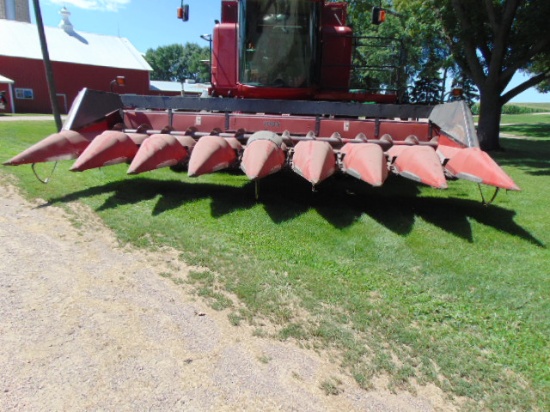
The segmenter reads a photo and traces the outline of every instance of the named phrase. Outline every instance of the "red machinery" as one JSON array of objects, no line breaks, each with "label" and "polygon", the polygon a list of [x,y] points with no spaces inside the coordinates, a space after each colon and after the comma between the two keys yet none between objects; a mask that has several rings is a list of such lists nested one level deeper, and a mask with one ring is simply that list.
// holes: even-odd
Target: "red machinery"
[{"label": "red machinery", "polygon": [[398,104],[398,93],[385,86],[385,91],[349,91],[354,40],[351,28],[346,26],[347,4],[317,0],[222,0],[221,22],[216,24],[212,38],[211,86],[208,98],[120,95],[83,89],[75,101],[61,132],[48,137],[5,163],[11,165],[78,158],[70,170],[78,171],[130,161],[129,173],[139,173],[162,167],[187,165],[189,176],[197,176],[231,167],[240,167],[250,179],[257,180],[288,166],[315,186],[339,171],[380,187],[390,172],[441,189],[446,188],[448,179],[460,178],[509,190],[520,189],[487,154],[480,150],[471,113],[463,101],[433,107]]}]

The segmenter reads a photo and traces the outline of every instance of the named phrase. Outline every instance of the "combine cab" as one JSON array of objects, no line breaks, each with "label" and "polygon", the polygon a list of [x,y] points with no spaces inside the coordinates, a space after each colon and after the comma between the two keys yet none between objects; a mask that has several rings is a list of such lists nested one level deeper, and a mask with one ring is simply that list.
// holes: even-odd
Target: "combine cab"
[{"label": "combine cab", "polygon": [[352,68],[352,55],[355,45],[351,29],[346,26],[346,4],[325,2],[321,0],[223,0],[221,22],[216,24],[212,38],[211,87],[207,98],[120,95],[84,89],[77,98],[61,131],[46,138],[5,163],[9,165],[76,159],[71,171],[80,171],[124,162],[130,164],[128,173],[135,174],[170,166],[187,168],[190,177],[238,167],[252,180],[256,181],[288,167],[315,186],[337,173],[345,173],[373,186],[382,186],[390,172],[439,189],[446,189],[448,180],[459,178],[508,190],[520,190],[512,180],[479,146],[471,114],[464,102],[453,102],[433,107],[398,104],[398,91],[383,86],[385,91],[349,90]]}]

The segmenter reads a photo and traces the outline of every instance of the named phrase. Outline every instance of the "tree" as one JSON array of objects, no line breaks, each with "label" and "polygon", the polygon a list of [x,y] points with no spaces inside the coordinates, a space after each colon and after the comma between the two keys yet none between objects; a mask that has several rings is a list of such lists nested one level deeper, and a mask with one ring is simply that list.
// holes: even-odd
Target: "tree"
[{"label": "tree", "polygon": [[[444,40],[459,70],[452,70],[454,78],[472,90],[472,82],[479,91],[480,105],[480,118],[478,128],[478,133],[482,147],[488,150],[499,148],[499,129],[502,106],[520,93],[533,86],[542,92],[550,92],[550,26],[548,22],[550,15],[550,1],[546,0],[393,0],[393,5],[402,14],[412,18],[407,18],[407,30],[411,39],[439,48],[439,41]],[[510,90],[506,90],[516,72],[522,72],[530,76],[526,81]]]},{"label": "tree", "polygon": [[175,81],[182,82],[186,79],[192,79],[198,81],[209,81],[209,66],[203,62],[208,62],[209,58],[209,48],[205,47],[201,47],[194,43],[187,43],[186,45],[176,44],[165,46],[161,46],[155,49],[147,49],[145,57],[153,69],[151,75],[151,79],[158,80]]},{"label": "tree", "polygon": [[[454,72],[450,70],[454,63],[448,47],[442,34],[441,21],[427,17],[433,15],[431,7],[422,0],[393,0],[380,1],[349,0],[349,16],[354,29],[354,35],[365,36],[378,36],[382,39],[374,48],[366,49],[363,61],[353,61],[358,72],[355,76],[359,78],[376,79],[383,85],[388,74],[393,75],[392,80],[397,76],[397,88],[400,93],[399,100],[403,102],[434,104],[444,101],[446,93],[445,86],[448,75]],[[387,11],[386,21],[379,25],[372,25],[371,20],[371,11],[374,6],[381,7]],[[367,70],[373,64],[384,67],[394,64],[399,64],[399,70],[392,72],[373,69]],[[389,39],[397,39],[402,49],[395,53],[395,42]]]},{"label": "tree", "polygon": [[210,69],[209,65],[210,55],[210,49],[207,47],[201,47],[195,43],[187,43],[184,48],[184,54],[183,56],[184,60],[187,64],[189,78],[197,81],[206,82],[210,81]]},{"label": "tree", "polygon": [[372,10],[374,6],[381,6],[387,9],[391,8],[389,4],[382,4],[377,0],[366,1],[362,0],[349,0],[349,17],[348,22],[353,28],[356,39],[353,60],[354,71],[353,69],[352,88],[364,88],[370,91],[396,91],[401,98],[406,88],[407,82],[416,69],[409,66],[407,56],[412,55],[414,60],[415,51],[410,47],[411,43],[405,35],[403,22],[397,16],[388,16],[383,24],[377,25],[372,24]]},{"label": "tree", "polygon": [[412,80],[413,84],[409,89],[408,101],[412,103],[429,104],[434,105],[444,102],[447,94],[445,88],[448,76],[452,74],[452,60],[447,49],[438,42],[435,36],[427,35],[423,40],[419,42],[419,49],[420,53],[416,60],[417,71]]},{"label": "tree", "polygon": [[[533,73],[543,72],[545,67],[546,68],[550,67],[550,54],[545,54],[547,55],[542,55],[537,57],[533,63],[532,67],[528,70]],[[550,79],[546,78],[546,79],[539,83],[536,87],[539,92],[544,93],[550,92]]]},{"label": "tree", "polygon": [[[478,127],[478,135],[483,149],[490,150],[499,148],[499,129],[502,106],[514,97],[531,87],[540,85],[539,89],[548,91],[550,76],[550,26],[548,22],[550,15],[550,0],[431,0],[432,6],[441,20],[449,47],[456,62],[467,76],[476,84],[480,95],[480,117]],[[513,77],[519,70],[530,75],[528,79],[510,90],[505,91]]]}]

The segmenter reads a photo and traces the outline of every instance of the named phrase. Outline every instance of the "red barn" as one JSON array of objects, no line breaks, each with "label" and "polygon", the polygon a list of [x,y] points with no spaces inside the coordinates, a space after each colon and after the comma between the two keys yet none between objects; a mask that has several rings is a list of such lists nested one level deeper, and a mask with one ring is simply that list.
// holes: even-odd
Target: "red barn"
[{"label": "red barn", "polygon": [[[63,20],[59,28],[45,27],[45,32],[54,74],[58,101],[62,112],[67,112],[79,91],[84,87],[107,91],[111,90],[111,82],[118,76],[125,76],[125,87],[114,86],[114,91],[120,93],[149,94],[149,75],[152,69],[143,56],[126,38],[88,33],[77,33],[68,19],[69,13],[65,8],[62,12]],[[13,99],[15,112],[42,113],[52,113],[37,27],[29,23],[0,19],[0,75],[13,79]]]}]

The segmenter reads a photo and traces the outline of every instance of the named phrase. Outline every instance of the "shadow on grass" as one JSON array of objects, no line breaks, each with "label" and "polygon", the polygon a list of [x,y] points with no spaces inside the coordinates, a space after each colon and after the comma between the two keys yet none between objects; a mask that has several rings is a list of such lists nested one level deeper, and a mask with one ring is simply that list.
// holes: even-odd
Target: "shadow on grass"
[{"label": "shadow on grass", "polygon": [[352,178],[332,178],[320,185],[318,192],[312,192],[310,185],[295,174],[282,172],[264,179],[259,186],[260,197],[256,202],[254,183],[250,182],[241,187],[204,183],[191,183],[175,180],[157,180],[146,178],[139,178],[117,181],[71,193],[67,195],[50,199],[48,204],[63,203],[100,195],[111,194],[97,210],[101,211],[138,203],[159,197],[151,213],[154,217],[174,210],[187,203],[205,199],[211,199],[211,216],[217,218],[238,210],[250,209],[260,204],[273,222],[279,224],[296,218],[312,209],[316,210],[325,220],[338,229],[343,229],[357,222],[363,215],[367,215],[395,233],[404,236],[411,232],[418,217],[460,238],[473,242],[473,236],[469,219],[474,219],[480,223],[532,243],[540,247],[546,246],[514,221],[515,212],[493,205],[486,207],[476,200],[420,197],[417,185],[404,179],[393,177],[381,188],[372,188]]},{"label": "shadow on grass", "polygon": [[509,133],[518,136],[527,136],[535,138],[546,138],[550,137],[550,124],[540,122],[542,123],[520,123],[516,124],[502,125],[500,130],[504,133]]},{"label": "shadow on grass", "polygon": [[[501,138],[501,143],[504,149],[504,152],[492,152],[491,155],[500,165],[504,166],[508,165],[520,168],[530,175],[537,176],[550,176],[550,140],[546,139],[542,140]],[[550,138],[550,133],[546,136]]]}]

